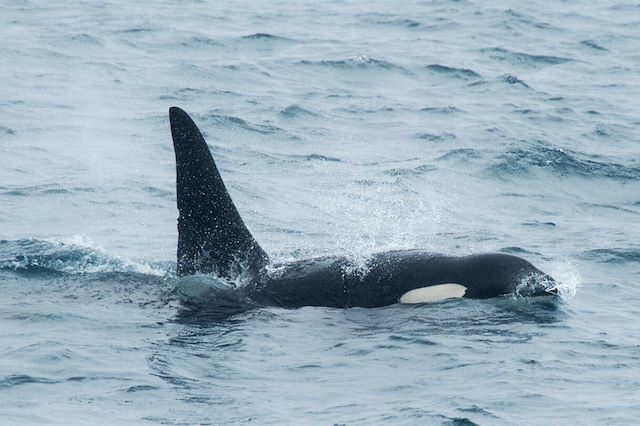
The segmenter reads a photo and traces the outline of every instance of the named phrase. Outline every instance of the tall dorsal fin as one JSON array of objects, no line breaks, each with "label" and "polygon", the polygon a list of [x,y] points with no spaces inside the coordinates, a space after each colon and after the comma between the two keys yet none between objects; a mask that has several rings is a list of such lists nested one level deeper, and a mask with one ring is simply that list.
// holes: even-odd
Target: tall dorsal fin
[{"label": "tall dorsal fin", "polygon": [[249,232],[239,214],[229,195],[218,171],[208,147],[202,135],[189,115],[180,108],[171,107],[169,113],[176,160],[177,184],[178,230],[177,275],[188,275],[198,273],[215,273],[224,278],[235,278],[241,271],[242,267],[249,268],[249,272],[256,273],[268,263],[268,257]]}]

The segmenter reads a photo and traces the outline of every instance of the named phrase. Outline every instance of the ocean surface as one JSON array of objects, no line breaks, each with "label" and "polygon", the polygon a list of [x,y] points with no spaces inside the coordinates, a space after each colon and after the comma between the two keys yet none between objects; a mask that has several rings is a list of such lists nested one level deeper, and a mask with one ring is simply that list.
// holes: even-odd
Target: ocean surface
[{"label": "ocean surface", "polygon": [[[0,424],[185,424],[410,425],[637,424],[640,411],[640,6],[637,1],[486,2],[470,1],[159,1],[155,2],[6,0],[0,9]],[[562,282],[559,299],[542,301],[515,296],[374,309],[259,308],[227,313],[225,301],[235,291],[213,277],[175,278],[176,226],[175,162],[166,112],[173,104],[187,110],[201,127],[239,211],[260,245],[278,262],[331,254],[346,254],[362,272],[372,252],[417,247],[457,255],[496,250],[524,257]],[[204,300],[211,309],[193,308],[191,302]]]}]

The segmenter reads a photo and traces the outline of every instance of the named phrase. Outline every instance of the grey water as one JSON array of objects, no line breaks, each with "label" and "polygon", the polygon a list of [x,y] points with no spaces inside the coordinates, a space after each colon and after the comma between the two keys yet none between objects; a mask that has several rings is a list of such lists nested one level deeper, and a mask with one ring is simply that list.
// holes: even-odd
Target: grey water
[{"label": "grey water", "polygon": [[[640,399],[640,5],[633,1],[491,2],[438,0],[397,2],[363,1],[284,2],[187,0],[148,2],[15,0],[0,3],[0,424],[433,424],[466,425],[541,424],[637,424]],[[268,308],[224,311],[234,290],[211,277],[175,278],[176,218],[175,167],[167,114],[172,104],[186,109],[201,127],[232,196],[250,231],[274,260],[281,262],[336,253],[353,258],[354,273],[365,273],[370,254],[399,248],[421,248],[457,255],[488,251],[512,253],[527,259],[562,282],[560,298],[549,301],[510,296],[492,300],[459,300],[427,305],[396,305],[378,309]],[[211,309],[194,309],[189,302],[205,298]]]}]

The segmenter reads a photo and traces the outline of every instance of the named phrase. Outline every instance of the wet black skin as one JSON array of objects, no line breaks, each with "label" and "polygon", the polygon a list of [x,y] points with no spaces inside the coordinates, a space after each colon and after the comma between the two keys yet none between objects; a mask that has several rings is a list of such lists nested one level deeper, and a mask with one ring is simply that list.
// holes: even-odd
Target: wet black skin
[{"label": "wet black skin", "polygon": [[212,273],[232,281],[240,275],[250,282],[241,289],[247,297],[260,304],[286,307],[317,306],[342,307],[376,307],[398,303],[401,296],[410,290],[441,284],[460,284],[467,288],[464,298],[489,298],[516,292],[533,296],[550,294],[546,290],[554,287],[553,279],[522,258],[502,253],[490,253],[459,257],[448,256],[419,250],[394,251],[375,254],[367,262],[365,269],[357,269],[348,258],[338,256],[309,259],[272,267],[267,256],[247,229],[230,197],[222,180],[204,138],[188,114],[177,107],[172,107],[169,112],[176,159],[177,178],[178,232],[177,273],[181,276],[202,273]]},{"label": "wet black skin", "polygon": [[497,253],[480,254],[462,257],[454,257],[417,250],[378,253],[372,256],[365,270],[353,272],[354,265],[346,257],[327,257],[303,260],[283,266],[281,271],[272,272],[245,288],[246,295],[260,304],[287,307],[316,306],[347,307],[378,307],[397,303],[402,295],[413,289],[435,285],[456,283],[468,287],[464,297],[486,299],[516,292],[529,296],[549,295],[544,288],[553,288],[553,279],[525,260],[512,255]]}]

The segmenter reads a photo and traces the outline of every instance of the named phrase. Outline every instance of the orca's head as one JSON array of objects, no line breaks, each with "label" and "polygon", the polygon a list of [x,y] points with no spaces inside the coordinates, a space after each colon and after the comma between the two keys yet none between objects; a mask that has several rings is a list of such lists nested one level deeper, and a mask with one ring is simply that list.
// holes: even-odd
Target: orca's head
[{"label": "orca's head", "polygon": [[466,293],[466,297],[483,298],[494,297],[498,295],[514,293],[520,296],[538,296],[555,294],[556,282],[552,277],[537,268],[526,260],[516,256],[500,253],[488,253],[469,256],[464,259],[464,265],[463,269],[466,281],[469,285]]}]

